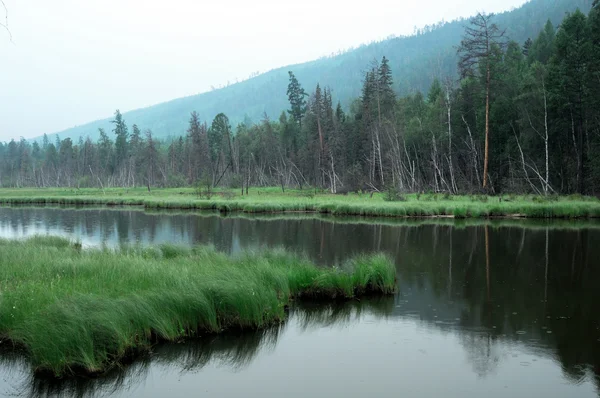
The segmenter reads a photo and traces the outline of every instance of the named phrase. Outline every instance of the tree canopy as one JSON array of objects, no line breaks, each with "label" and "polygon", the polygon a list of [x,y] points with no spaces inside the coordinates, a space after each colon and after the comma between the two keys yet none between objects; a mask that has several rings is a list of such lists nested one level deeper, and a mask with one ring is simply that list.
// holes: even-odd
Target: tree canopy
[{"label": "tree canopy", "polygon": [[466,28],[464,46],[455,67],[467,70],[457,82],[456,75],[432,68],[434,78],[427,90],[402,95],[396,87],[406,79],[394,73],[394,63],[388,55],[364,63],[363,72],[355,77],[362,89],[346,109],[335,90],[325,82],[308,84],[291,70],[288,74],[288,89],[282,88],[280,95],[289,97],[279,110],[280,118],[273,120],[264,111],[260,121],[233,122],[225,112],[217,112],[209,125],[199,112],[187,114],[187,127],[181,135],[158,140],[152,130],[143,124],[131,123],[131,135],[125,116],[116,110],[111,129],[114,135],[100,127],[96,141],[89,137],[43,138],[40,144],[23,140],[0,143],[0,185],[5,186],[61,186],[76,187],[196,185],[201,181],[212,186],[246,187],[251,186],[310,187],[340,193],[351,190],[416,192],[473,193],[482,192],[482,182],[487,179],[486,193],[519,192],[540,194],[565,193],[596,194],[600,189],[600,160],[592,154],[600,148],[600,24],[597,6],[587,14],[576,9],[556,25],[544,18],[537,32],[517,43],[509,34],[505,40],[483,46],[470,40],[484,37],[503,39],[501,20],[479,17],[476,21],[485,23]]}]

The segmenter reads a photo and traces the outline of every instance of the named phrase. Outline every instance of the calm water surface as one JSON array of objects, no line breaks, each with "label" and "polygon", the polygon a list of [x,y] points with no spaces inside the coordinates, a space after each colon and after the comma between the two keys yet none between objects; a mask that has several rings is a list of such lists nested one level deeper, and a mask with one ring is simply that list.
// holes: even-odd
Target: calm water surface
[{"label": "calm water surface", "polygon": [[22,237],[35,234],[63,235],[78,239],[87,246],[164,243],[213,244],[217,249],[232,253],[247,249],[282,246],[305,253],[322,265],[332,265],[360,252],[384,251],[396,260],[400,291],[395,297],[360,301],[334,306],[303,306],[293,309],[286,324],[259,332],[222,335],[179,344],[158,345],[153,353],[102,378],[51,380],[33,377],[26,359],[10,350],[0,350],[0,394],[8,396],[60,396],[187,397],[192,396],[249,397],[395,397],[598,397],[600,389],[600,224],[508,222],[471,224],[323,218],[229,217],[195,213],[150,213],[127,209],[0,208],[0,237]]}]

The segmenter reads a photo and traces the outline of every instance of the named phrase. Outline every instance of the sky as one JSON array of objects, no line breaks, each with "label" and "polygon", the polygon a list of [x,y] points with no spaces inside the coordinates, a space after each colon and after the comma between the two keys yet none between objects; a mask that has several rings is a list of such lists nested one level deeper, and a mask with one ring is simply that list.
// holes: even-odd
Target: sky
[{"label": "sky", "polygon": [[[11,36],[0,28],[0,141],[35,137],[111,116],[117,108],[123,112],[202,92],[247,78],[254,73],[311,60],[392,35],[409,35],[414,28],[471,15],[479,11],[499,12],[523,5],[525,0],[376,0],[370,2],[322,0],[287,1],[283,0],[172,0],[168,1],[134,0],[3,0],[8,10],[7,16]],[[0,18],[5,16],[0,7]]]}]

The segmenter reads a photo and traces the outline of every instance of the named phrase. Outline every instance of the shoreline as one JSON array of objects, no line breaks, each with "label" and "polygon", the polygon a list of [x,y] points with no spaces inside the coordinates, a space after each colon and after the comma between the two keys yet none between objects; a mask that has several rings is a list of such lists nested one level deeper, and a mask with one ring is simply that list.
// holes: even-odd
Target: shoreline
[{"label": "shoreline", "polygon": [[166,244],[148,247],[133,247],[110,250],[96,249],[82,249],[81,245],[64,238],[39,236],[24,240],[0,240],[0,250],[3,254],[0,260],[0,342],[26,354],[35,373],[59,377],[73,375],[99,375],[148,351],[157,343],[186,339],[238,330],[258,330],[286,321],[290,305],[304,301],[321,303],[345,301],[363,297],[392,295],[397,289],[396,269],[390,258],[382,254],[357,256],[339,267],[321,268],[303,256],[282,250],[266,250],[230,256],[206,246],[185,247]]},{"label": "shoreline", "polygon": [[436,226],[447,226],[459,229],[469,227],[475,227],[487,225],[493,228],[514,227],[529,229],[580,229],[585,228],[600,229],[600,219],[596,217],[576,218],[548,218],[514,217],[460,218],[449,216],[407,217],[366,217],[347,215],[335,215],[312,212],[255,213],[234,212],[222,213],[212,210],[147,209],[142,206],[73,205],[65,205],[47,204],[43,205],[27,204],[0,205],[0,209],[19,211],[26,210],[36,211],[45,210],[53,210],[65,212],[104,211],[130,211],[143,213],[149,215],[195,217],[215,217],[229,219],[251,220],[263,222],[273,222],[307,220],[312,220],[336,224],[377,225],[393,227],[416,227],[425,225]]},{"label": "shoreline", "polygon": [[[314,197],[268,194],[248,196],[236,196],[232,198],[204,199],[190,198],[191,194],[182,192],[172,193],[168,190],[156,190],[154,194],[133,193],[123,197],[121,192],[106,196],[93,196],[89,190],[83,194],[71,194],[55,189],[55,194],[46,196],[34,195],[14,195],[18,191],[12,190],[13,195],[8,195],[0,188],[0,205],[37,205],[104,206],[108,207],[121,206],[142,207],[147,210],[200,210],[213,211],[223,214],[233,213],[250,214],[319,214],[331,216],[351,216],[412,219],[543,219],[600,219],[600,201],[594,198],[585,198],[571,199],[567,197],[559,197],[551,199],[519,197],[513,200],[502,200],[496,197],[458,196],[439,199],[437,195],[430,195],[419,201],[418,197],[396,202],[385,202],[381,198],[373,199],[357,196],[351,197],[327,194]],[[163,193],[171,194],[161,198]]]}]

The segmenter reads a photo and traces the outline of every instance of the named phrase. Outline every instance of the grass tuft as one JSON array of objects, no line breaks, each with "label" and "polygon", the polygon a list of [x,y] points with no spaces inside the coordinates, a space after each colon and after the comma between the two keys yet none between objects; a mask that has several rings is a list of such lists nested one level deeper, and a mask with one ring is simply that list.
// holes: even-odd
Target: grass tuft
[{"label": "grass tuft", "polygon": [[395,267],[390,259],[380,254],[358,257],[334,268],[319,268],[303,257],[280,249],[254,253],[248,252],[232,258],[209,247],[184,248],[167,244],[152,248],[124,247],[117,250],[100,249],[85,250],[63,238],[49,237],[35,237],[27,240],[0,240],[0,340],[9,340],[27,351],[35,368],[59,376],[75,372],[93,373],[107,370],[128,356],[147,350],[158,340],[176,341],[183,338],[230,329],[258,329],[285,320],[287,307],[295,299],[348,299],[365,294],[392,294],[396,287]]}]

